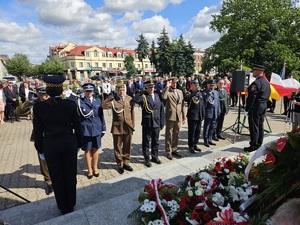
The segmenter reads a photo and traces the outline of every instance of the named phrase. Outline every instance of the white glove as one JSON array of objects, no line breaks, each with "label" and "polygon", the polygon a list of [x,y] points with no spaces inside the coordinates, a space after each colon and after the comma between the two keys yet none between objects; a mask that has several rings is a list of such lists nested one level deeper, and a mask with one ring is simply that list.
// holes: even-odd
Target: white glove
[{"label": "white glove", "polygon": [[39,155],[39,156],[41,160],[45,160],[45,158],[44,153],[40,154]]},{"label": "white glove", "polygon": [[244,116],[248,116],[248,112],[246,110],[244,113]]}]

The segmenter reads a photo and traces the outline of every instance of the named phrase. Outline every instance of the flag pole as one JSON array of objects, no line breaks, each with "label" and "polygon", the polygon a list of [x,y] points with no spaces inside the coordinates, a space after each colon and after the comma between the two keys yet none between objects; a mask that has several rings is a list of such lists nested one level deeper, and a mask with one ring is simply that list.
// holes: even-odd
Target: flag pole
[{"label": "flag pole", "polygon": [[[285,77],[285,70],[286,64],[286,60],[285,58],[284,63],[282,70],[280,74],[281,79],[284,79]],[[285,97],[281,96],[281,101],[280,110],[280,114],[282,114],[282,112],[283,98]]]}]

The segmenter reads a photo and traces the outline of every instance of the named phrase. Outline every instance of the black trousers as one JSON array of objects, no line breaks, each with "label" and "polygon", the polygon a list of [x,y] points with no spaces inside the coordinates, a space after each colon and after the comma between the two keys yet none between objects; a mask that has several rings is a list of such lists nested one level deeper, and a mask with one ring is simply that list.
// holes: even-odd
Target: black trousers
[{"label": "black trousers", "polygon": [[202,121],[198,120],[196,120],[188,119],[188,144],[189,148],[195,149],[194,148],[198,143],[200,137],[201,127]]},{"label": "black trousers", "polygon": [[212,138],[216,128],[216,118],[205,118],[204,121],[203,135],[204,143],[207,143],[212,141]]},{"label": "black trousers", "polygon": [[43,145],[43,149],[52,182],[53,187],[56,200],[58,208],[62,210],[71,210],[76,204],[76,194],[77,172],[77,144],[76,139],[74,134],[65,134],[63,135],[52,135],[45,137]]},{"label": "black trousers", "polygon": [[236,106],[238,101],[238,96],[237,92],[230,92],[231,104],[232,106]]},{"label": "black trousers", "polygon": [[157,159],[158,159],[158,153],[159,139],[160,127],[154,128],[146,126],[142,126],[142,149],[145,160],[145,161],[149,161],[150,159],[149,151],[150,145],[150,140],[151,142],[151,157]]},{"label": "black trousers", "polygon": [[15,119],[19,119],[20,118],[16,115],[15,110],[18,106],[19,104],[19,102],[10,102],[6,104],[8,105],[7,106],[9,118],[11,120]]},{"label": "black trousers", "polygon": [[260,147],[262,145],[264,136],[264,119],[267,107],[267,103],[255,103],[254,107],[253,108],[249,113],[248,117],[249,121],[250,141],[250,145],[251,147],[256,149]]}]

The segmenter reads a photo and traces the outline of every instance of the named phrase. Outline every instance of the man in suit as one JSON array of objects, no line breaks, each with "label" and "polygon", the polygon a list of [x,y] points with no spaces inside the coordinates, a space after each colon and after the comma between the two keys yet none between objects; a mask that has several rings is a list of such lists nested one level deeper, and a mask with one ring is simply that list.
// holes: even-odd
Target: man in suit
[{"label": "man in suit", "polygon": [[146,81],[145,84],[146,91],[139,92],[135,95],[134,100],[137,103],[142,106],[142,148],[146,166],[151,167],[150,157],[149,152],[149,144],[151,140],[151,161],[155,163],[160,164],[161,162],[158,157],[159,136],[160,130],[164,128],[165,123],[165,119],[164,106],[159,97],[154,91],[154,83],[151,81]]},{"label": "man in suit", "polygon": [[136,92],[140,92],[143,91],[144,87],[144,81],[143,81],[141,76],[139,76],[138,79],[135,84],[136,88]]},{"label": "man in suit", "polygon": [[189,152],[191,153],[195,153],[195,151],[201,151],[201,150],[197,145],[200,137],[201,127],[202,121],[205,115],[204,105],[202,95],[199,88],[199,84],[198,80],[193,80],[190,84],[190,91],[186,93],[184,99],[188,104],[187,119],[188,117],[188,140]]},{"label": "man in suit", "polygon": [[126,85],[126,94],[132,98],[135,96],[136,91],[135,86],[132,80],[132,78],[131,76],[128,80],[127,84]]},{"label": "man in suit", "polygon": [[97,98],[101,100],[102,100],[102,88],[101,83],[98,79],[98,81],[96,81],[95,86],[95,90],[94,93],[95,91],[94,95],[96,99]]},{"label": "man in suit", "polygon": [[19,90],[19,95],[21,99],[21,102],[24,103],[24,102],[29,100],[30,102],[32,99],[32,97],[34,93],[33,94],[33,89],[30,87],[29,86],[28,81],[25,81],[20,85]]},{"label": "man in suit", "polygon": [[213,140],[218,141],[219,139],[224,140],[226,139],[221,135],[224,119],[226,114],[228,114],[229,108],[229,98],[228,93],[225,88],[225,81],[224,79],[220,79],[217,84],[218,86],[217,90],[219,94],[220,112],[220,114],[217,120],[217,124],[215,134],[214,132]]},{"label": "man in suit", "polygon": [[165,102],[166,109],[166,120],[165,143],[165,150],[167,154],[167,159],[172,160],[174,155],[175,156],[180,158],[181,156],[177,150],[179,136],[179,132],[181,124],[185,124],[186,120],[186,114],[184,104],[184,97],[182,91],[176,88],[177,86],[177,77],[171,77],[167,82],[162,94],[162,97]]},{"label": "man in suit", "polygon": [[18,107],[19,103],[19,94],[17,86],[14,86],[12,81],[8,81],[8,86],[4,88],[4,93],[6,97],[6,103],[8,108],[9,118],[12,124],[14,121],[14,117],[17,122],[21,122],[21,121],[17,115],[16,116],[15,109]]},{"label": "man in suit", "polygon": [[118,173],[122,174],[124,173],[124,169],[128,171],[133,171],[133,168],[129,165],[130,161],[130,157],[132,142],[132,135],[134,131],[135,122],[134,119],[134,103],[132,97],[126,95],[125,88],[125,84],[117,84],[117,94],[109,96],[104,102],[104,108],[112,107],[112,123],[111,132],[113,136],[114,153],[117,165],[117,169]]},{"label": "man in suit", "polygon": [[209,145],[216,145],[216,144],[212,142],[213,135],[215,131],[216,127],[217,118],[219,117],[220,113],[220,107],[219,96],[218,91],[214,90],[215,88],[215,81],[211,80],[207,80],[207,89],[203,92],[203,96],[205,107],[205,115],[203,132],[204,146],[209,147],[211,146]]}]

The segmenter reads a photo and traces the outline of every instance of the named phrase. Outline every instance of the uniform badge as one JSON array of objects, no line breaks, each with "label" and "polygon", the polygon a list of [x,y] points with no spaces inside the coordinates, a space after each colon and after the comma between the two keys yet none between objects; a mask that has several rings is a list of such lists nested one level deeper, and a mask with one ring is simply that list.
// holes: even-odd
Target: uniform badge
[{"label": "uniform badge", "polygon": [[256,89],[256,85],[251,85],[250,88],[251,91],[255,91]]}]

